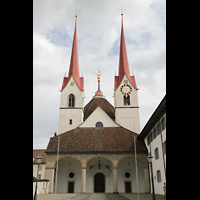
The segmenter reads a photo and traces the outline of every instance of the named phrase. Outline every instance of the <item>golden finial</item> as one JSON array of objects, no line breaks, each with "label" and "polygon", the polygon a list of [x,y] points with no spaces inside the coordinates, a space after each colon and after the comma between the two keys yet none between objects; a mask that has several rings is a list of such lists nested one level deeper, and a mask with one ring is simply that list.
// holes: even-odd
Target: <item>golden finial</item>
[{"label": "golden finial", "polygon": [[81,11],[76,8],[77,9],[72,12],[76,12],[75,18],[76,16],[77,18],[77,12]]},{"label": "golden finial", "polygon": [[[100,80],[100,76],[103,74],[100,74],[100,69],[98,70],[98,74],[94,74],[97,75],[98,79],[98,83]],[[99,66],[100,68],[100,65]]]}]

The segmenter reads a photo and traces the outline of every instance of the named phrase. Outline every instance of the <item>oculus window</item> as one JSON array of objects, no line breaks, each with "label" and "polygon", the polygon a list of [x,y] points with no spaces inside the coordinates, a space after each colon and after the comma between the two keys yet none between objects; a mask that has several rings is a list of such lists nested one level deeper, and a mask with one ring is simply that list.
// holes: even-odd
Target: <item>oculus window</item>
[{"label": "oculus window", "polygon": [[99,129],[103,128],[103,123],[99,122],[97,122],[95,126],[98,130]]}]

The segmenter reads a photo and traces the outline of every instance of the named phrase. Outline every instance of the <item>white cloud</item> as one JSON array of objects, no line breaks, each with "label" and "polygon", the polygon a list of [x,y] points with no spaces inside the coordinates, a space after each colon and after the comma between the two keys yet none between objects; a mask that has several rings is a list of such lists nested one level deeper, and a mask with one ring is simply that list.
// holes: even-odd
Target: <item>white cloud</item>
[{"label": "white cloud", "polygon": [[114,104],[113,93],[115,70],[118,74],[121,21],[120,8],[124,5],[124,28],[130,71],[134,71],[136,82],[139,88],[139,104],[140,108],[141,130],[149,118],[160,102],[165,94],[165,89],[166,41],[166,1],[154,0],[138,0],[134,1],[130,0],[123,1],[107,0],[96,1],[86,0],[83,1],[79,0],[70,1],[64,0],[33,0],[33,101],[33,128],[34,148],[46,148],[49,139],[58,128],[60,93],[58,91],[61,87],[64,73],[68,71],[70,62],[72,42],[74,32],[75,14],[74,10],[78,7],[77,29],[78,45],[79,63],[80,73],[83,72],[85,83],[85,104],[89,102],[97,89],[97,79],[94,74],[98,72],[98,66],[101,65],[101,89],[109,102]]}]

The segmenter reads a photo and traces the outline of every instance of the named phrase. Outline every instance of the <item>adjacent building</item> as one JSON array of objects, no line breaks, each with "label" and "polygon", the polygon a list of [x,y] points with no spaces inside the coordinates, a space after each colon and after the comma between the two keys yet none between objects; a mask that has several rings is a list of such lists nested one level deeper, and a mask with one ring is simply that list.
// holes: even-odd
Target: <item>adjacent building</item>
[{"label": "adjacent building", "polygon": [[[46,164],[46,152],[45,154],[46,149],[33,149],[33,176],[36,178],[40,179],[44,179],[45,170]],[[38,169],[38,165],[36,159],[39,154],[42,156],[42,161],[40,165],[39,166],[39,172]],[[37,170],[38,172],[38,178],[37,175]]]},{"label": "adjacent building", "polygon": [[164,183],[166,183],[166,94],[164,97],[142,130],[138,138],[143,139],[147,147],[148,151],[149,152],[150,152],[153,157],[153,163],[152,161],[153,169],[153,174],[155,193],[158,194],[164,194],[164,190],[163,189]]}]

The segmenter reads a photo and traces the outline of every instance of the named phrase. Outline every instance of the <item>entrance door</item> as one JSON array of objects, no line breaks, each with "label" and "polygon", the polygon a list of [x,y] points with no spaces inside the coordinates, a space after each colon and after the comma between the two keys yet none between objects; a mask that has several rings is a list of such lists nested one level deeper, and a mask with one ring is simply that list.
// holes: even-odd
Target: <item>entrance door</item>
[{"label": "entrance door", "polygon": [[94,192],[103,193],[105,192],[105,176],[101,173],[97,173],[94,178]]},{"label": "entrance door", "polygon": [[68,193],[74,193],[74,182],[68,182]]},{"label": "entrance door", "polygon": [[125,192],[127,193],[131,193],[131,182],[125,182]]}]

